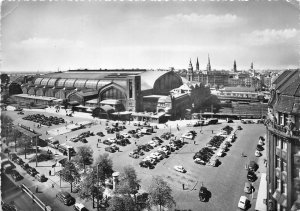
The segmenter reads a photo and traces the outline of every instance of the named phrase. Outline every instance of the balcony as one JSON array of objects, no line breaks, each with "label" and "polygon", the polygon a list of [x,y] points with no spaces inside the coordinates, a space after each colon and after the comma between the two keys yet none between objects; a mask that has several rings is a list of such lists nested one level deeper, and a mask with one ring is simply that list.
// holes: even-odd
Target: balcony
[{"label": "balcony", "polygon": [[266,125],[268,129],[281,135],[285,137],[287,137],[291,138],[296,139],[300,137],[300,131],[296,129],[294,129],[290,131],[288,131],[286,127],[282,125],[279,125],[273,122],[269,121]]}]

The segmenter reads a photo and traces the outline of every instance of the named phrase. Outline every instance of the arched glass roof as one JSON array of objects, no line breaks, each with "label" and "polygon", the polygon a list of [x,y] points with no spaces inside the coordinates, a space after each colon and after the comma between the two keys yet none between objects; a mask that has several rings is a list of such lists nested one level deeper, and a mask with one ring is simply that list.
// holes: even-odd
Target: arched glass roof
[{"label": "arched glass roof", "polygon": [[112,82],[110,81],[112,80],[100,80],[97,85],[97,89],[99,89],[104,86]]},{"label": "arched glass roof", "polygon": [[97,83],[98,85],[99,80],[88,80],[85,85],[86,88],[96,89],[97,87]]},{"label": "arched glass roof", "polygon": [[57,79],[55,78],[53,78],[49,80],[47,85],[50,86],[54,86]]},{"label": "arched glass roof", "polygon": [[62,86],[61,87],[65,85],[64,84],[67,79],[59,79],[57,83],[57,86],[60,86],[58,87]]},{"label": "arched glass roof", "polygon": [[42,79],[42,80],[40,84],[43,85],[47,85],[47,84],[50,79],[51,78],[46,78]]},{"label": "arched glass roof", "polygon": [[36,85],[40,85],[40,82],[44,79],[42,78],[37,78],[34,83]]},{"label": "arched glass roof", "polygon": [[78,88],[82,88],[85,87],[85,84],[87,80],[83,79],[80,79],[76,80],[76,81],[74,85],[74,87]]},{"label": "arched glass roof", "polygon": [[74,87],[74,82],[78,79],[67,79],[64,86],[67,87]]}]

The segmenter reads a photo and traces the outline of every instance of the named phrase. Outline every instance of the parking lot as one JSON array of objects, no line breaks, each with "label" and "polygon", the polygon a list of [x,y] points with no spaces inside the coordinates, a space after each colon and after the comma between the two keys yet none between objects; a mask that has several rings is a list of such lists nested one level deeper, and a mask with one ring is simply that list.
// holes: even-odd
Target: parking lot
[{"label": "parking lot", "polygon": [[[261,160],[262,158],[256,158],[254,155],[259,136],[263,136],[265,132],[265,127],[261,124],[241,124],[239,120],[232,123],[226,123],[223,121],[219,124],[200,127],[187,127],[186,125],[189,121],[181,121],[158,125],[158,129],[154,129],[155,132],[150,135],[145,135],[139,138],[129,138],[130,144],[123,146],[118,146],[120,150],[113,153],[109,153],[113,161],[114,171],[120,171],[124,165],[130,165],[134,166],[141,181],[141,190],[146,192],[152,177],[158,175],[163,176],[169,183],[172,188],[174,197],[177,202],[175,209],[208,210],[236,210],[238,201],[240,196],[245,194],[243,190],[246,180],[247,182],[245,166],[252,160]],[[48,115],[56,115],[65,119],[68,124],[85,121],[91,121],[96,124],[93,124],[84,129],[74,131],[53,137],[61,143],[66,143],[75,148],[84,145],[90,145],[94,151],[94,158],[103,153],[108,145],[103,144],[103,141],[109,138],[115,138],[116,134],[107,134],[105,128],[107,125],[105,120],[95,122],[95,120],[89,117],[77,116],[75,111],[74,117],[68,117],[60,113],[61,115],[53,113]],[[178,150],[173,152],[166,158],[157,163],[153,169],[143,168],[139,166],[140,162],[153,151],[159,147],[157,147],[136,159],[129,157],[129,153],[136,149],[137,145],[146,144],[155,136],[159,137],[166,132],[172,132],[177,139],[189,130],[194,130],[198,133],[193,140],[185,139],[186,144]],[[206,145],[212,137],[216,135],[227,124],[236,130],[237,126],[241,125],[243,129],[236,132],[237,138],[223,157],[219,158],[221,164],[217,167],[208,166],[194,163],[193,158],[194,154]],[[211,196],[208,202],[200,202],[198,196],[199,189],[202,184],[206,187],[211,194]],[[87,143],[68,141],[75,137],[86,131],[94,132],[95,136],[86,137]],[[18,123],[23,123],[30,127],[34,127],[34,123],[22,119],[22,116],[12,111],[6,112]],[[34,128],[42,134],[41,138],[45,139],[51,136],[45,131],[54,130],[59,126],[43,126],[40,128]],[[252,207],[248,210],[254,210],[255,204],[255,197],[259,183],[260,173],[258,173],[258,179],[254,183],[255,191],[253,197],[248,194]],[[126,122],[124,131],[120,131],[121,134],[137,128],[132,122]],[[182,173],[174,170],[174,165],[181,165],[186,169],[187,173]],[[53,168],[49,167],[38,167],[37,170],[47,172]],[[25,115],[39,113],[35,111],[25,111]],[[104,133],[105,137],[101,137],[95,134],[100,131]],[[164,139],[162,145],[167,145],[170,141]],[[263,172],[264,168],[261,164],[258,172]],[[242,152],[248,156],[241,157]],[[108,126],[112,126],[112,122],[108,122]],[[102,143],[98,144],[100,138]],[[41,112],[45,115],[49,114]]]}]

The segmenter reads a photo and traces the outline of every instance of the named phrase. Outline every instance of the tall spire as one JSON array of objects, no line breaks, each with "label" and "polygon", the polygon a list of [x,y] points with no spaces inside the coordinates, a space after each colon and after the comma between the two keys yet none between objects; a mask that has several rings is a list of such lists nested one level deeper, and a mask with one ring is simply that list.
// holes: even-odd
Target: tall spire
[{"label": "tall spire", "polygon": [[199,71],[199,63],[198,58],[197,56],[196,67],[196,71]]},{"label": "tall spire", "polygon": [[253,70],[254,69],[253,64],[253,62],[251,62],[251,64],[250,69]]},{"label": "tall spire", "polygon": [[237,72],[237,69],[236,60],[234,60],[233,69],[234,72]]},{"label": "tall spire", "polygon": [[193,71],[193,66],[190,58],[189,66],[188,70],[191,71]]},{"label": "tall spire", "polygon": [[208,58],[207,71],[211,71],[211,67],[209,54],[208,53]]}]

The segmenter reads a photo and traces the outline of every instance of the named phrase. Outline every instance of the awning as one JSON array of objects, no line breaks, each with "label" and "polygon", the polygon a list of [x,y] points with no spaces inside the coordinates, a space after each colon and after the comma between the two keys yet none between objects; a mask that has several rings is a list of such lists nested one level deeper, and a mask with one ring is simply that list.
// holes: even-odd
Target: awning
[{"label": "awning", "polygon": [[272,196],[273,196],[273,197],[276,201],[280,201],[279,200],[281,196],[281,194],[279,190],[275,190],[275,191]]},{"label": "awning", "polygon": [[71,101],[67,103],[72,106],[80,105],[81,104],[77,101]]},{"label": "awning", "polygon": [[114,115],[130,115],[133,113],[128,111],[124,111],[122,112],[117,112],[111,113]]}]

